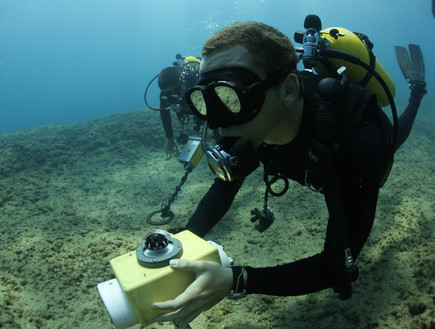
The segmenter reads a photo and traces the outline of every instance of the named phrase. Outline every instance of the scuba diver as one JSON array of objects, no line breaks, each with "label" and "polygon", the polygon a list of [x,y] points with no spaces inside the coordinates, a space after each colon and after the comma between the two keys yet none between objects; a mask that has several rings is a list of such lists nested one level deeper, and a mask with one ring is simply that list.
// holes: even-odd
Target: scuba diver
[{"label": "scuba diver", "polygon": [[[167,156],[172,156],[178,153],[178,145],[173,133],[171,111],[175,113],[182,127],[182,131],[177,141],[182,144],[186,143],[188,137],[184,132],[184,126],[190,123],[191,111],[184,98],[184,95],[187,89],[195,85],[198,80],[200,59],[192,56],[184,58],[178,53],[172,67],[166,67],[149,83],[146,89],[144,97],[146,105],[152,109],[160,112],[161,121],[165,132],[166,139],[164,151]],[[160,107],[157,109],[148,105],[146,97],[148,88],[157,76],[160,90]],[[196,117],[193,117],[195,131],[199,131],[204,121]]]},{"label": "scuba diver", "polygon": [[[309,48],[321,40],[309,40],[310,35],[320,37],[320,21],[312,26],[306,26],[303,60],[307,69],[302,72],[297,71],[298,56],[295,48],[287,36],[269,25],[255,22],[236,23],[221,30],[207,40],[202,50],[202,61],[199,82],[186,93],[186,100],[198,117],[207,121],[209,129],[218,129],[222,138],[214,147],[203,141],[209,166],[217,177],[184,228],[202,237],[207,234],[226,213],[247,176],[263,163],[266,189],[264,209],[251,212],[258,231],[263,232],[273,221],[273,213],[267,205],[267,194],[282,195],[286,191],[274,191],[273,182],[280,180],[288,183],[289,178],[324,195],[329,215],[324,248],[319,253],[303,259],[271,267],[257,268],[245,265],[225,268],[218,263],[180,259],[169,262],[175,270],[195,272],[196,280],[175,299],[152,304],[154,308],[169,312],[156,318],[156,321],[173,321],[177,323],[188,323],[224,298],[237,299],[250,294],[262,294],[280,296],[298,296],[333,287],[343,301],[351,297],[351,283],[358,278],[358,269],[354,263],[369,236],[374,220],[379,190],[389,176],[394,153],[408,137],[422,97],[426,93],[423,58],[419,46],[410,45],[411,60],[405,48],[396,47],[399,63],[411,90],[409,104],[393,126],[378,104],[378,95],[360,84],[348,81],[345,70],[340,66],[336,78],[316,76],[310,68],[317,67]],[[328,35],[332,41],[347,37],[345,31],[331,31]],[[379,74],[371,72],[368,80]],[[392,101],[391,90],[388,99]]]}]

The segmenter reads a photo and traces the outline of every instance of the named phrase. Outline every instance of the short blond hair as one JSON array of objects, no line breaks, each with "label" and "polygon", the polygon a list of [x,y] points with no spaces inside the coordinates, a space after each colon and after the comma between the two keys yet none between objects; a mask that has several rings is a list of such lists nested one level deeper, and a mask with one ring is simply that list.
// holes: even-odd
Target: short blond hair
[{"label": "short blond hair", "polygon": [[281,32],[271,26],[257,22],[238,22],[222,29],[207,40],[202,50],[202,57],[237,45],[243,45],[253,54],[257,65],[262,68],[267,72],[271,72],[290,69],[295,70],[298,59],[295,49],[289,38]]}]

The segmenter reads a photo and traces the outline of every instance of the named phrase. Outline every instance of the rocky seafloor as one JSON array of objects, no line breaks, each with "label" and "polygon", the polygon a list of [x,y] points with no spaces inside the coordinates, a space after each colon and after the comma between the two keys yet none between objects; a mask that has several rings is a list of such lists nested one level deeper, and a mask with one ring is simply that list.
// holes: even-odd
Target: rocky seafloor
[{"label": "rocky seafloor", "polygon": [[[0,328],[114,328],[95,287],[99,283],[114,277],[109,260],[137,248],[143,237],[153,229],[145,220],[148,213],[159,208],[174,191],[184,173],[183,166],[174,158],[168,159],[162,153],[164,137],[157,112],[140,110],[66,126],[48,126],[0,135]],[[254,295],[237,302],[225,300],[193,321],[192,328],[238,328],[249,329],[274,328],[435,328],[435,241],[434,237],[435,201],[435,118],[423,112],[417,119],[410,138],[398,152],[393,170],[388,181],[380,193],[376,219],[372,233],[358,260],[361,275],[354,285],[353,298],[343,302],[330,290],[299,297],[278,297]],[[250,221],[250,210],[262,206],[264,191],[261,171],[257,170],[247,181],[224,219],[208,234],[207,239],[219,242],[236,261],[254,266],[272,266],[315,254],[322,250],[327,220],[327,212],[322,196],[291,182],[289,192],[282,198],[271,198],[269,202],[275,213],[276,221],[270,229],[260,235]],[[163,229],[184,225],[213,179],[203,159],[189,177],[171,207],[176,216],[174,221]],[[155,323],[148,328],[172,328],[171,324]]]}]

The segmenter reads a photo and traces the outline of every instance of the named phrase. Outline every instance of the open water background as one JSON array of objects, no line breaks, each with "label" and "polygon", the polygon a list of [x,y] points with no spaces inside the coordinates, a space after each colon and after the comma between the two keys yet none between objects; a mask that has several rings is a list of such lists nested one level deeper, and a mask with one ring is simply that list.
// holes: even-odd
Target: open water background
[{"label": "open water background", "polygon": [[[338,26],[367,34],[375,45],[374,53],[396,82],[397,92],[396,100],[399,104],[408,99],[409,92],[395,59],[394,45],[420,44],[425,55],[428,92],[423,102],[435,103],[431,90],[434,86],[435,30],[435,19],[431,13],[431,0],[404,1],[390,0],[379,1],[373,0],[326,1],[308,0],[289,1],[281,0],[222,0],[218,1],[140,0],[0,0],[0,134],[43,125],[72,124],[92,118],[105,117],[116,113],[144,109],[143,92],[148,83],[164,66],[171,66],[176,53],[187,55],[199,55],[203,44],[213,33],[234,22],[250,20],[259,21],[272,25],[288,35],[292,41],[295,30],[303,30],[304,17],[308,14],[317,14],[322,19],[323,27]],[[153,106],[158,104],[158,87],[154,84],[150,88],[149,101]]]}]

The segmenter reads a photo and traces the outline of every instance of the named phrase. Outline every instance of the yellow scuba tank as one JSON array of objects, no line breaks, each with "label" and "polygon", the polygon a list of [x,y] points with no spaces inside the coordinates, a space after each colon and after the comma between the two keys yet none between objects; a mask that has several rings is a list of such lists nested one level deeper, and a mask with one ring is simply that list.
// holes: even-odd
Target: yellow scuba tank
[{"label": "yellow scuba tank", "polygon": [[[323,30],[320,32],[321,36],[329,41],[329,48],[343,51],[358,57],[366,64],[370,66],[370,55],[371,51],[361,39],[357,35],[350,31],[339,27],[332,27]],[[352,63],[344,59],[328,58],[331,63],[335,65],[337,69],[342,66],[346,66],[346,75],[351,82],[360,83],[366,79],[369,78],[365,86],[377,96],[378,104],[382,107],[389,105],[390,102],[384,89],[376,78],[370,75],[366,77],[367,71],[364,67]],[[393,80],[382,66],[375,57],[372,67],[379,75],[388,87],[393,97],[395,96],[395,86]],[[330,76],[327,67],[319,61],[317,65],[314,68],[319,75]],[[334,29],[338,30],[339,33],[329,33]]]},{"label": "yellow scuba tank", "polygon": [[188,56],[184,58],[184,62],[187,64],[200,64],[200,59],[197,58],[193,56]]}]

